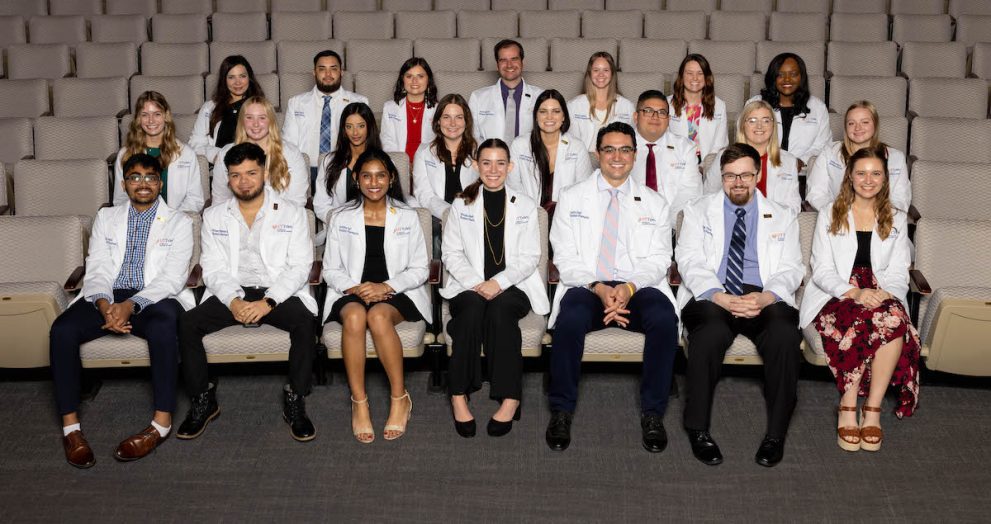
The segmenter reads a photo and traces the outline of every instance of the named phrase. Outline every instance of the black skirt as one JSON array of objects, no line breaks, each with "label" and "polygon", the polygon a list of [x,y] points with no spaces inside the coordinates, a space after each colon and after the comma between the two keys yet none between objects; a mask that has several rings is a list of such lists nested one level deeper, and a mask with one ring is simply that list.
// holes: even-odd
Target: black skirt
[{"label": "black skirt", "polygon": [[367,304],[358,295],[345,295],[334,302],[331,309],[329,320],[332,321],[341,322],[340,312],[348,303],[358,303],[365,306],[366,311],[375,305],[381,303],[389,304],[398,310],[405,321],[414,322],[424,319],[410,298],[404,294],[400,293],[384,301]]}]

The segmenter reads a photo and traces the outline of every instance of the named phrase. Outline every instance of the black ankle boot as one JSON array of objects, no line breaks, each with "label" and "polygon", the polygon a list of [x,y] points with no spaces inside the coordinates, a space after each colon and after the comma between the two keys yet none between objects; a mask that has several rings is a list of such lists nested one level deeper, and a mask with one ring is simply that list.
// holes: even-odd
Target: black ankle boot
[{"label": "black ankle boot", "polygon": [[305,409],[305,402],[303,396],[291,390],[291,387],[284,389],[284,405],[283,418],[289,424],[292,437],[296,440],[302,442],[313,440],[315,437],[315,428],[307,416]]},{"label": "black ankle boot", "polygon": [[216,387],[211,383],[206,391],[195,396],[191,397],[191,405],[186,417],[179,427],[176,433],[176,437],[180,439],[194,439],[201,435],[209,422],[219,416],[220,412],[216,397]]}]

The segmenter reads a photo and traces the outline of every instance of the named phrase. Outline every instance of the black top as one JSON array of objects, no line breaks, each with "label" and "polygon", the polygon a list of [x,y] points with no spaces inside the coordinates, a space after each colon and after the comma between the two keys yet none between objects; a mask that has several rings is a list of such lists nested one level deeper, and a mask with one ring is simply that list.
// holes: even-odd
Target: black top
[{"label": "black top", "polygon": [[236,129],[238,118],[238,114],[246,98],[242,99],[232,104],[222,117],[219,128],[216,135],[215,142],[215,146],[220,148],[234,142]]},{"label": "black top", "polygon": [[354,180],[352,174],[353,173],[352,169],[348,167],[345,172],[346,180],[346,192],[345,196],[347,201],[351,201],[357,199],[360,192],[359,188],[357,184]]},{"label": "black top", "polygon": [[545,180],[541,189],[541,200],[540,205],[545,206],[552,201],[553,192],[553,188],[554,172],[550,172]]},{"label": "black top", "polygon": [[361,280],[363,282],[370,282],[381,283],[387,281],[389,278],[384,250],[384,237],[385,227],[365,225],[366,249],[364,265]]},{"label": "black top", "polygon": [[505,188],[495,191],[489,191],[483,188],[481,190],[485,214],[484,221],[485,250],[484,277],[487,281],[506,268],[504,235],[505,236],[506,193]]},{"label": "black top", "polygon": [[858,245],[856,254],[855,256],[854,265],[860,267],[871,267],[871,256],[870,252],[872,236],[872,231],[856,231]]},{"label": "black top", "polygon": [[781,121],[782,124],[781,149],[788,150],[790,130],[795,113],[795,107],[780,107]]},{"label": "black top", "polygon": [[444,199],[448,204],[452,203],[456,195],[463,190],[460,180],[460,171],[463,165],[459,163],[455,165],[445,162],[445,182]]}]

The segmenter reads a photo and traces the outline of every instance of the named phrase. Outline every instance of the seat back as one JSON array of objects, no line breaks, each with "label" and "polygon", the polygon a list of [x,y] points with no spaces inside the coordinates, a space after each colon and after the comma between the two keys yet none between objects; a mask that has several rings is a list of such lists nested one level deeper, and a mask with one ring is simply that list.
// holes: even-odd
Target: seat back
[{"label": "seat back", "polygon": [[894,15],[907,14],[932,15],[944,14],[945,10],[945,2],[942,0],[891,0],[889,12]]},{"label": "seat back", "polygon": [[987,182],[988,169],[986,164],[969,163],[937,162],[918,159],[912,166],[912,175],[911,180],[913,197],[912,202],[924,219],[939,218],[966,220],[991,221],[991,211],[985,203],[991,194],[991,186]]},{"label": "seat back", "polygon": [[710,15],[709,26],[709,38],[718,41],[744,41],[759,42],[765,40],[767,36],[767,16],[762,12],[749,12],[715,11]]},{"label": "seat back", "polygon": [[318,12],[323,10],[324,0],[271,0],[271,9],[272,13],[287,12]]},{"label": "seat back", "polygon": [[351,39],[390,39],[394,37],[394,14],[388,11],[370,12],[355,12],[348,11],[333,13],[333,34],[336,39],[347,41]]},{"label": "seat back", "polygon": [[808,13],[774,12],[770,14],[768,35],[770,40],[791,42],[806,41],[823,42],[827,40],[827,16],[823,13]]},{"label": "seat back", "polygon": [[991,42],[991,15],[964,15],[956,19],[956,30],[955,41],[964,43],[969,47],[973,47],[976,43],[981,42],[987,43]]},{"label": "seat back", "polygon": [[216,12],[211,17],[213,40],[223,42],[259,42],[269,39],[267,17],[265,12]]},{"label": "seat back", "polygon": [[917,117],[912,121],[910,154],[917,159],[949,162],[991,163],[991,150],[988,146],[991,142],[991,120],[983,119],[976,119]]},{"label": "seat back", "polygon": [[888,40],[888,16],[882,12],[876,13],[843,13],[834,11],[830,18],[830,41],[839,42],[882,42]]},{"label": "seat back", "polygon": [[488,37],[505,38],[516,37],[519,33],[519,19],[516,11],[462,10],[457,13],[458,37],[483,38]]},{"label": "seat back", "polygon": [[892,76],[833,76],[830,82],[829,108],[842,115],[853,102],[861,100],[867,100],[873,103],[881,116],[904,116],[907,106],[907,82],[904,77]]},{"label": "seat back", "polygon": [[377,118],[381,118],[381,114],[385,101],[393,99],[393,93],[396,77],[395,71],[360,71],[355,74],[356,93],[357,92],[368,98],[368,105],[376,115]]},{"label": "seat back", "polygon": [[823,76],[825,72],[825,43],[802,41],[797,42],[783,41],[761,41],[756,44],[756,70],[763,73],[774,57],[785,52],[791,52],[801,57],[805,63],[807,71],[810,76]]},{"label": "seat back", "polygon": [[161,0],[161,12],[168,14],[199,14],[208,15],[213,12],[213,0]]},{"label": "seat back", "polygon": [[119,149],[117,121],[116,116],[94,116],[90,117],[39,117],[34,124],[36,159],[43,160],[99,159],[105,162],[107,158]]},{"label": "seat back", "polygon": [[707,23],[706,14],[701,11],[672,11],[653,11],[644,13],[644,37],[652,39],[678,39],[688,41],[705,39],[707,35]]},{"label": "seat back", "polygon": [[831,0],[777,0],[777,12],[802,13],[811,13],[828,14],[830,11],[830,6]]},{"label": "seat back", "polygon": [[609,38],[551,38],[550,64],[552,71],[578,71],[584,73],[590,56],[594,53],[601,51],[609,52],[613,57],[617,56],[618,43],[615,39]]},{"label": "seat back", "polygon": [[15,15],[25,17],[36,15],[48,15],[48,9],[47,0],[8,0],[0,4],[0,15]]},{"label": "seat back", "polygon": [[686,11],[701,11],[708,15],[717,10],[717,0],[666,0],[666,10],[671,12]]},{"label": "seat back", "polygon": [[28,27],[30,42],[37,44],[61,44],[74,45],[78,43],[87,41],[87,31],[86,20],[83,16],[75,15],[68,15],[64,16],[33,16],[28,21]]},{"label": "seat back", "polygon": [[70,75],[72,71],[70,57],[70,51],[67,44],[15,44],[8,47],[7,52],[7,79],[43,79],[52,80]]},{"label": "seat back", "polygon": [[898,14],[893,17],[892,40],[901,44],[909,41],[922,42],[950,42],[953,36],[952,19],[949,15],[941,14]]},{"label": "seat back", "polygon": [[131,42],[138,44],[148,41],[148,29],[146,16],[138,14],[132,15],[112,15],[94,16],[90,18],[92,41],[102,43]]},{"label": "seat back", "polygon": [[448,94],[460,94],[467,100],[472,92],[477,89],[493,85],[498,77],[496,73],[490,71],[472,72],[442,71],[435,71],[435,79],[438,90],[438,99]]},{"label": "seat back", "polygon": [[[73,271],[84,263],[84,247],[83,228],[78,216],[0,216],[0,245],[5,246],[0,252],[0,282],[38,282],[51,281],[56,282],[61,286]],[[41,252],[46,256],[37,256]]]},{"label": "seat back", "polygon": [[[73,215],[84,217],[84,226],[89,227],[99,208],[104,204],[110,202],[107,165],[103,159],[77,159],[75,160],[22,160],[15,165],[14,178],[15,198],[18,216],[52,216]],[[35,253],[46,253],[46,257],[55,252],[51,251],[39,251]]]},{"label": "seat back", "polygon": [[43,79],[23,80],[14,80],[0,79],[0,118],[26,117],[31,118],[37,117],[50,111],[47,82]]},{"label": "seat back", "polygon": [[866,14],[882,14],[887,12],[887,0],[833,0],[833,13]]},{"label": "seat back", "polygon": [[136,75],[130,79],[130,102],[129,107],[134,107],[137,98],[145,91],[154,90],[164,95],[170,106],[173,114],[192,114],[197,112],[204,102],[204,90],[203,77],[197,74],[185,76],[154,76]]},{"label": "seat back", "polygon": [[948,13],[955,18],[958,18],[962,15],[991,15],[991,6],[985,0],[949,0]]},{"label": "seat back", "polygon": [[480,41],[476,38],[461,38],[419,39],[413,42],[413,54],[423,58],[429,63],[433,71],[445,70],[454,71],[478,71],[480,67]]},{"label": "seat back", "polygon": [[[988,85],[985,80],[973,78],[912,78],[909,83],[909,100],[908,105],[909,111],[919,116],[928,117],[969,118],[986,119],[988,111]],[[941,103],[933,103],[937,99]]]},{"label": "seat back", "polygon": [[773,0],[721,0],[720,5],[720,9],[724,11],[749,11],[754,12],[769,13],[773,11],[774,4]]},{"label": "seat back", "polygon": [[737,74],[752,75],[756,70],[756,48],[754,42],[718,42],[706,40],[694,40],[689,43],[688,52],[702,54],[709,62],[712,70],[721,74]]},{"label": "seat back", "polygon": [[123,77],[128,79],[138,72],[138,53],[136,44],[132,42],[121,42],[117,43],[83,43],[76,46],[76,77],[83,78]]},{"label": "seat back", "polygon": [[620,39],[619,46],[618,68],[624,73],[633,72],[665,72],[676,73],[681,62],[687,53],[687,43],[683,40],[662,40],[634,38],[632,39]]},{"label": "seat back", "polygon": [[243,55],[251,65],[255,74],[273,73],[277,71],[276,44],[271,41],[247,42],[219,42],[215,41],[210,44],[210,71],[218,71],[221,63],[229,55]]},{"label": "seat back", "polygon": [[[283,41],[300,41],[329,40],[332,35],[332,20],[330,12],[282,12],[273,10],[271,17],[271,39],[279,44]],[[280,61],[280,71],[283,69]]]},{"label": "seat back", "polygon": [[203,43],[209,40],[207,15],[198,13],[184,14],[163,13],[152,16],[152,40],[159,43]]},{"label": "seat back", "polygon": [[827,44],[827,69],[832,75],[853,76],[895,76],[897,72],[898,47],[894,42],[840,42],[832,41]]},{"label": "seat back", "polygon": [[966,44],[959,42],[934,43],[930,42],[908,42],[903,45],[901,65],[901,71],[910,78],[930,77],[959,78],[965,77],[967,69],[967,51]]},{"label": "seat back", "polygon": [[[33,130],[32,120],[28,118],[0,118],[0,133],[5,139],[0,141],[0,170],[6,164],[12,165],[25,157],[34,155]],[[6,195],[8,189],[5,183],[0,188],[0,194]]]},{"label": "seat back", "polygon": [[438,10],[448,10],[459,11],[476,10],[474,11],[487,10],[490,8],[490,0],[436,0],[434,3],[434,8]]},{"label": "seat back", "polygon": [[615,10],[582,12],[581,29],[582,38],[608,38],[612,39],[625,38],[641,38],[643,34],[643,13],[638,10],[621,11]]},{"label": "seat back", "polygon": [[169,43],[147,42],[141,46],[141,74],[145,76],[177,76],[202,75],[210,72],[209,47],[205,42],[191,43]]},{"label": "seat back", "polygon": [[109,78],[68,78],[56,79],[53,84],[53,101],[54,117],[79,117],[115,115],[128,110],[128,87],[127,80],[122,77],[111,77]]},{"label": "seat back", "polygon": [[347,42],[347,69],[354,71],[398,71],[403,62],[413,56],[413,45],[412,40],[404,39],[352,39]]},{"label": "seat back", "polygon": [[565,100],[569,100],[582,93],[583,87],[584,76],[583,72],[573,71],[566,71],[562,72],[534,72],[527,75],[526,79],[527,83],[544,89],[548,89],[552,86],[561,93]]},{"label": "seat back", "polygon": [[354,12],[365,12],[378,10],[378,0],[327,0],[326,2],[328,11],[335,13],[343,11]]},{"label": "seat back", "polygon": [[345,52],[344,42],[339,40],[314,40],[296,41],[284,40],[277,43],[277,56],[280,75],[287,73],[307,73],[312,74],[314,68],[313,57],[324,50],[334,50],[343,59]]},{"label": "seat back", "polygon": [[216,9],[217,13],[234,13],[257,12],[268,12],[268,0],[216,0]]},{"label": "seat back", "polygon": [[6,47],[11,44],[22,44],[27,42],[26,29],[26,24],[23,17],[14,15],[5,15],[0,17],[0,47]]},{"label": "seat back", "polygon": [[576,10],[563,10],[561,11],[521,11],[519,19],[520,29],[520,36],[524,38],[538,37],[547,38],[580,38],[581,22],[580,12]]},{"label": "seat back", "polygon": [[[434,9],[433,0],[382,0],[381,9],[385,11],[397,12],[402,11],[430,11]],[[439,11],[444,9],[438,7],[437,10]]]},{"label": "seat back", "polygon": [[106,15],[141,15],[149,17],[155,15],[158,11],[158,0],[106,0]]},{"label": "seat back", "polygon": [[402,11],[395,14],[395,37],[408,39],[431,38],[455,38],[457,34],[456,12],[452,11],[428,11]]}]

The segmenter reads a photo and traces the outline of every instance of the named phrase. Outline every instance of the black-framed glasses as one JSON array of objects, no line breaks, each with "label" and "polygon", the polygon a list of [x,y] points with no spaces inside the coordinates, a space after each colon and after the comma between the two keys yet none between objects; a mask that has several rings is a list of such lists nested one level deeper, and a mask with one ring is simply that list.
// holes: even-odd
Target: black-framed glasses
[{"label": "black-framed glasses", "polygon": [[616,147],[610,146],[600,147],[599,151],[600,153],[610,155],[617,153],[617,152],[624,155],[628,155],[632,154],[635,150],[635,148],[628,146]]},{"label": "black-framed glasses", "polygon": [[161,177],[156,174],[145,174],[133,173],[128,175],[125,179],[128,183],[133,184],[145,183],[152,184],[161,182]]},{"label": "black-framed glasses", "polygon": [[639,112],[646,117],[655,117],[665,119],[669,117],[669,113],[667,109],[656,109],[648,107],[640,108]]},{"label": "black-framed glasses", "polygon": [[723,182],[733,182],[738,179],[744,182],[748,182],[752,181],[756,177],[756,173],[750,172],[748,173],[722,173],[721,175]]}]

